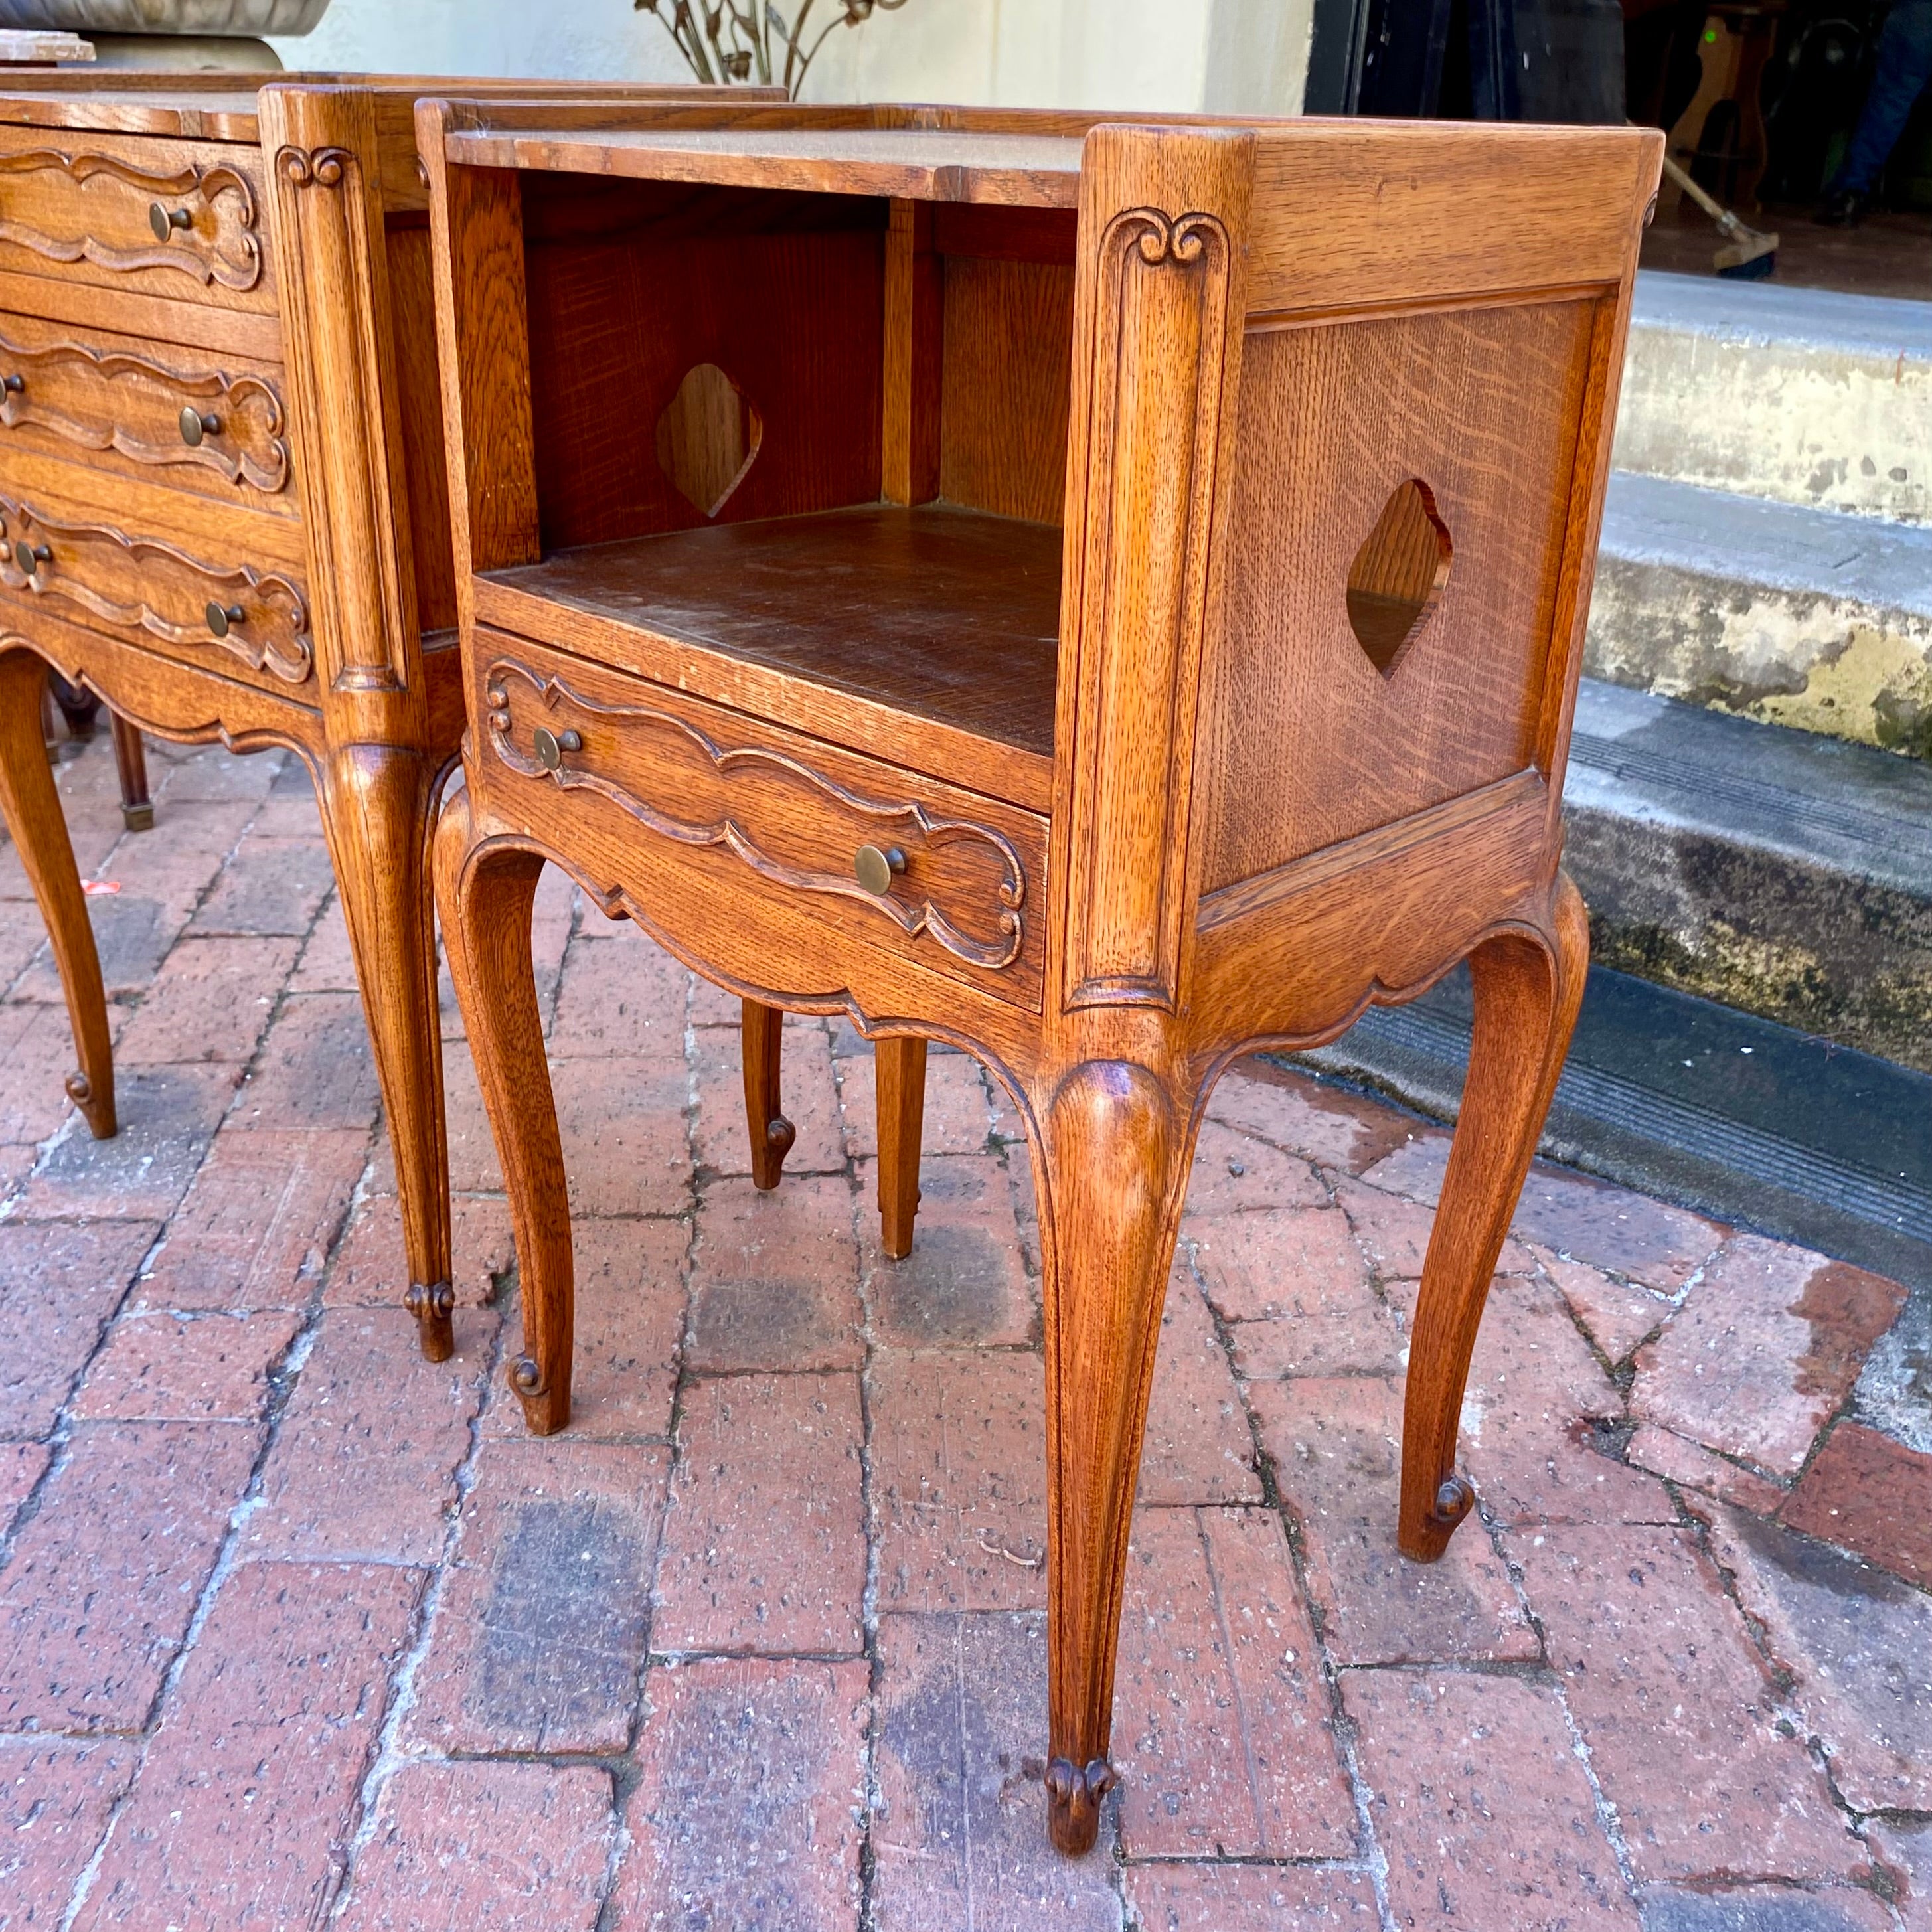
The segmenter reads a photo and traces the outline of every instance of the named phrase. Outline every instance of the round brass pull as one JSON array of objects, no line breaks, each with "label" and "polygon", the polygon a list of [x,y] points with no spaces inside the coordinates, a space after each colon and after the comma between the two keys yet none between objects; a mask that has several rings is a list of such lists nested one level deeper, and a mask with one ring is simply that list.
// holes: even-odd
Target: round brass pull
[{"label": "round brass pull", "polygon": [[547,771],[555,772],[561,767],[562,753],[582,749],[581,735],[572,728],[553,734],[548,728],[539,727],[534,731],[532,741],[534,753],[540,766]]},{"label": "round brass pull", "polygon": [[32,545],[22,540],[16,542],[13,548],[14,559],[17,568],[26,575],[31,577],[35,574],[39,563],[51,560],[50,549],[45,544]]},{"label": "round brass pull", "polygon": [[150,227],[158,241],[165,242],[170,240],[175,230],[190,229],[193,223],[192,214],[185,208],[170,209],[157,200],[150,204],[148,215]]},{"label": "round brass pull", "polygon": [[180,434],[184,443],[190,448],[200,446],[205,436],[218,434],[220,428],[220,420],[218,416],[212,412],[203,414],[190,405],[182,407],[178,420]]},{"label": "round brass pull", "polygon": [[877,896],[884,896],[890,891],[894,876],[904,873],[907,862],[902,850],[896,847],[881,848],[868,844],[859,848],[854,862],[854,874],[860,885],[868,892]]},{"label": "round brass pull", "polygon": [[225,638],[233,627],[241,625],[245,619],[244,608],[238,604],[225,606],[212,599],[206,607],[206,620],[211,633],[217,638]]},{"label": "round brass pull", "polygon": [[17,374],[8,374],[0,378],[0,389],[9,394],[20,394],[24,391],[24,378]]}]

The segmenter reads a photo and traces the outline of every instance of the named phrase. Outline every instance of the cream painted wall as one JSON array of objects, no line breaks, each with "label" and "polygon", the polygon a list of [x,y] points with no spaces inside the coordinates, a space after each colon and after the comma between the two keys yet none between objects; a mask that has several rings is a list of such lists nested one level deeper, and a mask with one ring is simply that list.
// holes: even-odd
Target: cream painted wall
[{"label": "cream painted wall", "polygon": [[[829,38],[808,79],[807,97],[824,100],[910,99],[993,104],[1280,113],[1298,112],[1306,72],[1313,0],[908,0],[905,7]],[[622,0],[337,0],[310,35],[274,43],[286,65],[388,71],[666,80],[689,77],[663,27]],[[815,0],[814,16],[826,18],[837,0]]]}]

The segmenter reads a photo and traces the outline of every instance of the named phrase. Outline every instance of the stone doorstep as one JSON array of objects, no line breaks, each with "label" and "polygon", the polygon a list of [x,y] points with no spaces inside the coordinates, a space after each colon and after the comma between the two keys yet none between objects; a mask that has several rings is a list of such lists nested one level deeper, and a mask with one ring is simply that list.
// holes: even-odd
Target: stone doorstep
[{"label": "stone doorstep", "polygon": [[1619,470],[1612,472],[1606,494],[1584,667],[1590,676],[1923,756],[1932,742],[1932,528],[1727,493],[1692,483]]},{"label": "stone doorstep", "polygon": [[1796,504],[1922,523],[1932,520],[1932,304],[1667,274],[1640,273],[1637,278],[1612,458],[1618,469]]},{"label": "stone doorstep", "polygon": [[1784,730],[1588,679],[1581,684],[1565,794],[1568,865],[1590,904],[1594,959],[1908,1064],[1928,1067],[1932,1022],[1932,770],[1914,760],[1806,732]]}]

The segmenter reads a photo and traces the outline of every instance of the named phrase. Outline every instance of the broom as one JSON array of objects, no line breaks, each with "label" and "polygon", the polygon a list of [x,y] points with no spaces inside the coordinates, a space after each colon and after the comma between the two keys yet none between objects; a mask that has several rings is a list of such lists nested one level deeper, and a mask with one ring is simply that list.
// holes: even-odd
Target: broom
[{"label": "broom", "polygon": [[1722,207],[1667,154],[1662,160],[1664,172],[1715,224],[1725,240],[1714,254],[1713,265],[1718,276],[1737,279],[1760,279],[1773,273],[1780,236],[1754,230],[1742,222],[1736,214]]}]

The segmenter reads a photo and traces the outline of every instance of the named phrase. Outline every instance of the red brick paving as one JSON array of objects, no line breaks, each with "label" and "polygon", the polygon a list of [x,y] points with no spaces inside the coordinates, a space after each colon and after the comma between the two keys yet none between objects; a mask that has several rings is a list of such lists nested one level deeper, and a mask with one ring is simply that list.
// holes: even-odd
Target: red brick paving
[{"label": "red brick paving", "polygon": [[114,1803],[133,1778],[137,1760],[136,1748],[120,1740],[88,1743],[24,1738],[0,1742],[0,1900],[8,1900],[5,1924],[46,1932],[59,1924],[74,1886],[101,1841]]},{"label": "red brick paving", "polygon": [[[860,1616],[866,1562],[860,1456],[863,1425],[856,1374],[732,1376],[694,1383],[686,1391],[655,1597],[652,1645],[663,1652],[856,1653],[862,1647]],[[741,1528],[748,1523],[784,1524],[782,1535],[745,1538]]]},{"label": "red brick paving", "polygon": [[654,1668],[646,1686],[649,1710],[637,1748],[641,1776],[627,1814],[630,1843],[617,1876],[616,1925],[623,1932],[674,1925],[769,1926],[789,1932],[828,1932],[857,1926],[861,1898],[860,1854],[865,1807],[863,1744],[868,1688],[866,1664],[722,1658]]},{"label": "red brick paving", "polygon": [[1829,1878],[1848,1873],[1859,1863],[1858,1846],[1800,1740],[1780,1730],[1770,1674],[1694,1533],[1686,1529],[1576,1525],[1511,1534],[1507,1542],[1546,1634],[1551,1659],[1606,1798],[1617,1808],[1634,1870],[1643,1880],[1697,1880],[1724,1876]]},{"label": "red brick paving", "polygon": [[1802,1466],[1820,1430],[1844,1400],[1873,1342],[1890,1327],[1904,1306],[1905,1291],[1896,1283],[1795,1248],[1749,1236],[1740,1237],[1700,1276],[1657,1340],[1638,1353],[1632,1412],[1787,1479]]},{"label": "red brick paving", "polygon": [[41,1486],[39,1510],[14,1532],[8,1564],[0,1573],[0,1729],[137,1732],[146,1724],[163,1676],[188,1630],[200,1592],[214,1564],[232,1506],[241,1496],[260,1439],[252,1427],[224,1424],[90,1425],[77,1429],[61,1463]]},{"label": "red brick paving", "polygon": [[1393,1533],[1398,1489],[1400,1390],[1395,1382],[1373,1376],[1251,1384],[1248,1392],[1281,1496],[1303,1540],[1310,1596],[1324,1619],[1329,1652],[1339,1664],[1406,1664],[1447,1660],[1533,1661],[1540,1648],[1502,1560],[1485,1534],[1458,1534],[1442,1560],[1430,1566],[1408,1563],[1396,1554]]},{"label": "red brick paving", "polygon": [[168,1223],[166,1240],[136,1290],[134,1306],[157,1309],[220,1308],[233,1311],[305,1306],[320,1280],[368,1158],[369,1136],[361,1129],[287,1132],[230,1129],[218,1133],[183,1202]]},{"label": "red brick paving", "polygon": [[267,1393],[269,1372],[286,1353],[302,1322],[298,1312],[280,1310],[244,1316],[209,1312],[183,1317],[163,1312],[128,1314],[116,1323],[70,1406],[70,1413],[80,1421],[187,1422],[251,1420],[259,1414]]},{"label": "red brick paving", "polygon": [[160,1228],[156,1222],[98,1221],[82,1225],[55,1222],[0,1224],[0,1432],[23,1438],[46,1436],[68,1398],[76,1378],[98,1346],[105,1324],[117,1310]]},{"label": "red brick paving", "polygon": [[1784,1508],[1784,1520],[1797,1528],[1840,1546],[1922,1587],[1932,1588],[1932,1456],[1912,1449],[1875,1430],[1847,1421],[1834,1430]]},{"label": "red brick paving", "polygon": [[412,1745],[446,1751],[614,1754],[630,1738],[649,1622],[649,1596],[670,1463],[664,1448],[521,1439],[487,1442],[476,1459],[472,1485],[460,1507],[460,1533],[432,1612],[424,1653],[417,1663],[406,1732]]},{"label": "red brick paving", "polygon": [[1358,1728],[1360,1772],[1372,1796],[1371,1814],[1388,1858],[1388,1897],[1399,1925],[1447,1920],[1474,1927],[1562,1926],[1566,1932],[1637,1932],[1639,1917],[1622,1881],[1583,1766],[1572,1747],[1561,1699],[1553,1689],[1514,1679],[1488,1680],[1454,1673],[1348,1672],[1343,1678],[1344,1706]]},{"label": "red brick paving", "polygon": [[[124,888],[93,904],[122,1048],[122,1136],[101,1144],[64,1125],[71,1046],[31,910],[1,949],[0,1449],[0,1922],[41,1926],[490,1926],[1252,1932],[1282,1927],[1631,1928],[1654,1932],[1924,1932],[1932,1928],[1932,1633],[1923,1453],[1882,1432],[1851,1391],[1901,1292],[1877,1279],[1544,1166],[1533,1174],[1478,1343],[1462,1452],[1481,1503],[1438,1567],[1404,1564],[1393,1540],[1402,1356],[1447,1138],[1370,1100],[1260,1062],[1223,1079],[1210,1101],[1162,1325],[1123,1628],[1114,1750],[1126,1777],[1091,1857],[1064,1860],[1043,1836],[1045,1482],[1036,1246],[1028,1157],[1011,1102],[967,1055],[931,1054],[919,1244],[905,1263],[878,1252],[871,1050],[843,1021],[788,1025],[787,1101],[801,1138],[776,1196],[749,1189],[736,1088],[736,1005],[545,875],[534,944],[579,1220],[577,1415],[561,1439],[530,1439],[500,1371],[516,1334],[515,1276],[494,1152],[460,1038],[449,1055],[460,1351],[434,1367],[414,1354],[394,1188],[352,969],[304,776],[290,760],[154,748],[158,830],[123,838],[104,742],[58,771],[87,865]],[[0,846],[0,897],[24,890]]]},{"label": "red brick paving", "polygon": [[226,1583],[150,1744],[75,1928],[153,1928],[304,1924],[318,1921],[343,1873],[358,1790],[376,1736],[392,1658],[406,1637],[423,1574],[410,1569],[244,1564]]},{"label": "red brick paving", "polygon": [[354,1883],[337,1925],[340,1932],[411,1932],[430,1922],[488,1928],[490,1932],[592,1932],[602,1904],[614,1828],[612,1783],[608,1771],[589,1766],[556,1767],[533,1762],[472,1762],[406,1765],[384,1783],[371,1834],[356,1857]]},{"label": "red brick paving", "polygon": [[1036,1354],[1006,1352],[972,1359],[970,1378],[961,1375],[962,1358],[881,1356],[871,1375],[872,1501],[877,1514],[878,1600],[881,1610],[1017,1610],[1045,1607],[1046,1470],[1043,1425],[1044,1366]]}]

